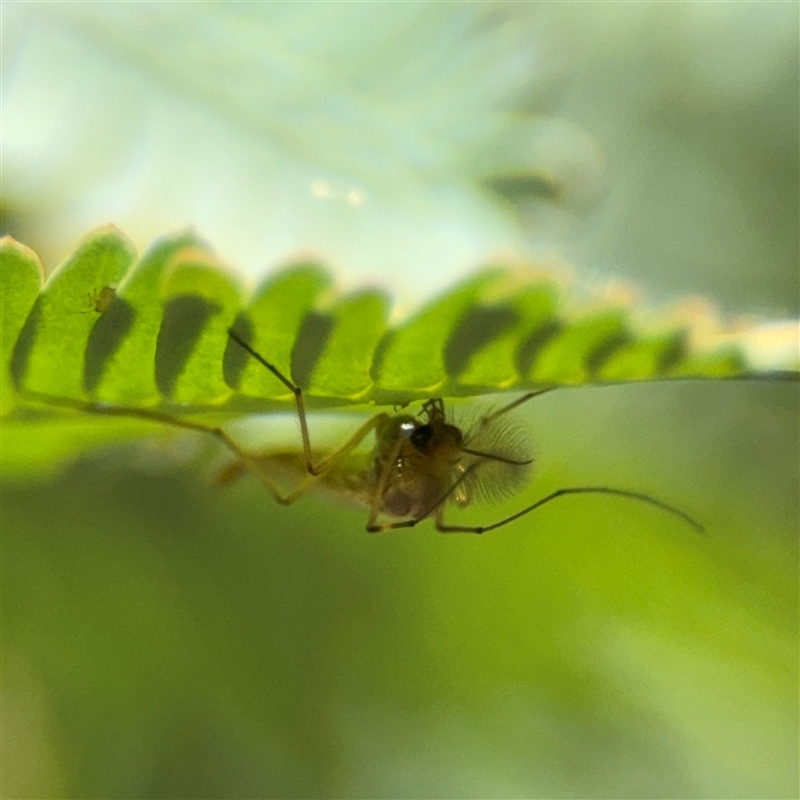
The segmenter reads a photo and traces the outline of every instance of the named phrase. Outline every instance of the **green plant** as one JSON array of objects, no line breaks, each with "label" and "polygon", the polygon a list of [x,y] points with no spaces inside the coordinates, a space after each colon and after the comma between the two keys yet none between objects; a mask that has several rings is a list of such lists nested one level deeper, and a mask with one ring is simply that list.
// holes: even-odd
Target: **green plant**
[{"label": "green plant", "polygon": [[[302,386],[308,408],[403,404],[433,396],[463,397],[539,387],[673,379],[759,377],[739,339],[696,333],[706,318],[689,327],[678,318],[595,297],[578,304],[562,280],[521,269],[490,268],[467,279],[395,327],[388,326],[389,298],[377,289],[338,296],[329,274],[318,264],[296,264],[269,277],[247,298],[239,279],[221,266],[208,247],[191,232],[161,238],[138,260],[130,242],[110,226],[89,234],[42,287],[42,267],[34,253],[7,237],[2,244],[3,345],[2,410],[5,416],[3,466],[11,471],[47,465],[102,443],[143,433],[142,420],[75,416],[74,404],[112,404],[183,419],[212,414],[216,419],[294,407],[288,389],[226,336],[233,325],[256,349]],[[782,377],[798,377],[789,363]]]}]

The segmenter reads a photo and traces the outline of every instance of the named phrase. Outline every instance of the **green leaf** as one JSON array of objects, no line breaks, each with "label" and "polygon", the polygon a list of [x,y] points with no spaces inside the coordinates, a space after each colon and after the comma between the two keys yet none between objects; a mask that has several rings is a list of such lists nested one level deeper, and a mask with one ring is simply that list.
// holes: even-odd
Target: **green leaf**
[{"label": "green leaf", "polygon": [[219,404],[232,394],[232,389],[225,381],[223,373],[223,358],[229,339],[227,332],[234,322],[241,307],[241,290],[235,278],[223,271],[213,257],[203,251],[188,248],[173,257],[163,282],[164,314],[158,336],[155,358],[156,383],[163,396],[179,404],[199,403]]},{"label": "green leaf", "polygon": [[[462,338],[473,344],[466,349],[468,356],[466,360],[455,345],[449,348],[451,371],[462,385],[490,391],[513,386],[519,375],[528,372],[523,363],[531,349],[526,344],[535,340],[556,323],[560,288],[551,281],[524,287],[506,301],[471,309],[459,324]],[[480,346],[481,340],[486,340],[486,345]],[[463,368],[459,369],[461,361],[465,362]]]},{"label": "green leaf", "polygon": [[[634,338],[627,325],[627,315],[622,310],[610,310],[573,320],[571,324],[565,323],[534,353],[529,375],[533,381],[543,384],[573,384],[590,383],[596,380],[598,372],[609,356]],[[649,377],[657,377],[656,372]]]},{"label": "green leaf", "polygon": [[154,368],[158,336],[164,312],[161,284],[164,271],[174,257],[188,248],[204,249],[204,245],[191,231],[158,240],[134,266],[119,287],[114,300],[94,326],[86,356],[87,387],[97,399],[113,403],[156,403],[160,398]]},{"label": "green leaf", "polygon": [[[5,470],[49,461],[134,431],[123,417],[105,418],[93,435],[76,435],[75,410],[101,403],[133,410],[154,410],[177,419],[209,412],[224,420],[244,413],[293,408],[293,396],[282,382],[227,335],[229,327],[303,391],[308,408],[362,404],[389,405],[437,396],[465,397],[511,389],[522,391],[544,386],[694,378],[798,377],[795,323],[730,332],[722,331],[710,310],[691,320],[600,300],[581,310],[564,280],[520,268],[494,267],[469,277],[394,327],[388,326],[389,298],[381,291],[362,291],[339,297],[330,275],[319,263],[297,263],[269,277],[246,301],[243,287],[193,232],[184,232],[158,240],[137,262],[131,244],[111,226],[89,234],[41,288],[41,266],[33,252],[6,237],[2,242],[2,332],[4,441],[14,442],[3,462]],[[21,457],[25,437],[48,436],[50,449],[31,445],[29,461]],[[88,416],[88,427],[101,422]]]},{"label": "green leaf", "polygon": [[[332,279],[318,264],[293,264],[282,272],[267,279],[256,291],[244,314],[237,321],[237,329],[257,352],[264,354],[284,374],[289,375],[292,370],[292,353],[304,320],[314,307],[323,292],[331,286]],[[227,358],[236,364],[235,376],[230,381],[242,395],[258,398],[282,398],[288,401],[291,397],[284,385],[261,365],[249,358],[235,342],[229,341]]]},{"label": "green leaf", "polygon": [[320,355],[311,373],[310,381],[306,384],[298,374],[298,366],[293,365],[293,375],[301,386],[307,385],[311,393],[323,396],[356,399],[368,391],[372,385],[370,371],[375,350],[387,328],[389,299],[383,292],[367,291],[349,295],[337,302],[329,314],[309,315],[306,319],[318,320],[314,324],[325,335]]},{"label": "green leaf", "polygon": [[477,306],[485,292],[502,279],[502,270],[494,269],[471,277],[451,292],[429,304],[409,321],[388,334],[374,370],[376,382],[382,389],[399,391],[407,396],[427,396],[440,390],[447,379],[446,351],[448,343],[453,340],[454,332],[469,310]]},{"label": "green leaf", "polygon": [[0,240],[0,355],[2,359],[2,370],[0,370],[0,414],[4,415],[10,412],[17,402],[10,371],[12,352],[39,293],[43,282],[43,271],[41,263],[34,252],[7,236]]},{"label": "green leaf", "polygon": [[[84,384],[85,357],[91,332],[97,320],[96,298],[106,289],[116,287],[128,270],[135,256],[133,246],[115,227],[109,226],[99,229],[85,238],[74,253],[52,273],[36,300],[16,343],[12,361],[15,384],[36,392],[59,396],[81,398],[85,396]],[[16,294],[16,285],[10,290]]]}]

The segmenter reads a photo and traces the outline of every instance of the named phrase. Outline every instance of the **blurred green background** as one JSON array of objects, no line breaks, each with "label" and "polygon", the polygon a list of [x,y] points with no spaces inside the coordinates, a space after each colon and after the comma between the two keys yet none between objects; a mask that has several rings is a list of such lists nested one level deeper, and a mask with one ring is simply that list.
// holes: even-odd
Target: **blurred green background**
[{"label": "blurred green background", "polygon": [[[208,490],[205,444],[188,464],[173,436],[151,448],[115,449],[74,463],[52,479],[2,478],[2,792],[4,797],[798,797],[798,567],[800,408],[797,384],[684,383],[567,390],[542,397],[520,414],[534,430],[538,471],[531,489],[501,508],[468,508],[463,519],[488,523],[561,486],[603,484],[647,491],[689,510],[708,526],[705,538],[652,509],[612,498],[569,498],[485,537],[437,535],[430,527],[374,537],[363,533],[365,514],[309,499],[280,509],[250,480],[221,493]],[[323,253],[346,287],[368,281],[390,286],[406,308],[488,259],[567,261],[587,284],[620,277],[637,281],[655,303],[693,292],[717,300],[726,314],[798,314],[798,7],[794,4],[71,4],[3,4],[3,229],[40,251],[51,269],[92,226],[113,220],[138,243],[191,222],[227,260],[255,277],[304,248]],[[542,197],[543,175],[557,202]]]}]

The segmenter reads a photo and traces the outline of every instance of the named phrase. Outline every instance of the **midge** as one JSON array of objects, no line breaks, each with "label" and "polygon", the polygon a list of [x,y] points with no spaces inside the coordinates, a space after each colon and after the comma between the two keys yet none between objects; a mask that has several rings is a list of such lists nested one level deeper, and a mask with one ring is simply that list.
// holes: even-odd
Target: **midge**
[{"label": "midge", "polygon": [[87,293],[87,308],[80,313],[87,313],[94,312],[98,314],[103,314],[110,306],[116,295],[116,289],[111,286],[103,286],[102,288],[93,290]]},{"label": "midge", "polygon": [[[432,517],[438,531],[449,533],[483,533],[500,528],[563,496],[583,494],[600,494],[632,499],[672,514],[702,533],[703,527],[687,513],[647,494],[602,486],[564,487],[511,515],[486,526],[451,525],[444,519],[447,505],[468,506],[475,500],[493,500],[512,494],[528,482],[532,461],[523,431],[512,423],[508,413],[530,400],[557,388],[550,387],[529,393],[461,428],[448,419],[442,399],[432,398],[423,403],[420,415],[379,413],[360,426],[338,451],[315,454],[310,441],[302,390],[265,359],[233,330],[228,330],[228,336],[281,381],[294,395],[301,431],[302,449],[275,448],[261,452],[247,452],[222,427],[181,419],[155,411],[55,398],[33,392],[24,393],[36,400],[67,405],[95,414],[142,418],[213,435],[226,445],[236,458],[219,473],[218,484],[225,485],[248,472],[258,478],[277,503],[288,506],[311,489],[322,489],[368,508],[367,532],[377,532],[412,527]],[[284,493],[277,481],[279,474],[293,476],[300,481],[294,489]],[[359,446],[373,433],[376,441],[370,452]]]},{"label": "midge", "polygon": [[[319,458],[311,447],[302,390],[265,359],[232,329],[228,335],[288,388],[295,398],[302,439],[302,455],[295,450],[277,449],[261,453],[247,453],[224,430],[180,421],[181,425],[210,432],[222,440],[237,458],[221,472],[218,480],[223,486],[247,471],[258,477],[277,502],[288,506],[311,488],[321,488],[359,503],[369,510],[366,528],[370,533],[412,527],[431,517],[440,532],[484,533],[501,527],[558,498],[578,494],[604,494],[628,498],[648,504],[676,516],[702,533],[702,526],[684,512],[646,494],[600,486],[562,488],[511,515],[486,526],[451,525],[444,520],[447,505],[467,506],[474,500],[494,500],[519,490],[528,481],[532,459],[527,456],[524,438],[507,415],[522,404],[555,388],[547,388],[527,394],[507,405],[481,417],[465,430],[447,420],[443,400],[434,397],[423,404],[420,415],[379,413],[366,422],[336,451]],[[275,481],[275,473],[302,475],[297,488],[283,494]],[[373,432],[376,440],[372,452],[360,452],[359,445]]]}]

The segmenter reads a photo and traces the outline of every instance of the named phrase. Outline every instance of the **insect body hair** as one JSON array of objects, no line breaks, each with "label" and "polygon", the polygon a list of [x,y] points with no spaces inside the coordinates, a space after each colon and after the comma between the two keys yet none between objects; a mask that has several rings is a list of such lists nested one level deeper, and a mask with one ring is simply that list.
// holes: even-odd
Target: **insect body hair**
[{"label": "insect body hair", "polygon": [[496,458],[482,458],[465,454],[465,467],[475,464],[463,480],[463,493],[455,498],[461,506],[473,501],[481,503],[498,503],[516,494],[530,482],[532,476],[533,444],[527,428],[517,420],[505,415],[492,420],[492,409],[468,407],[454,415],[454,423],[463,431],[465,448],[470,451],[483,453]]}]

